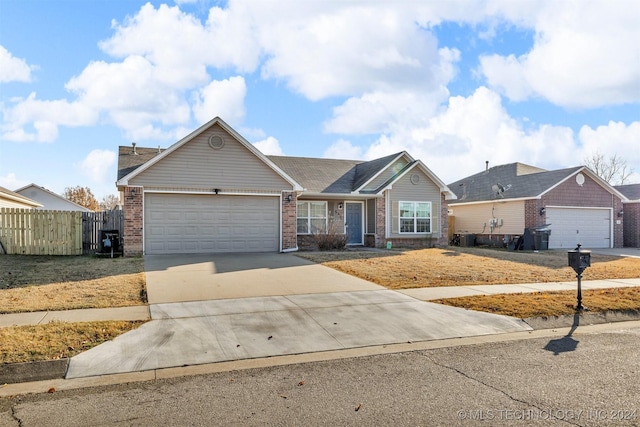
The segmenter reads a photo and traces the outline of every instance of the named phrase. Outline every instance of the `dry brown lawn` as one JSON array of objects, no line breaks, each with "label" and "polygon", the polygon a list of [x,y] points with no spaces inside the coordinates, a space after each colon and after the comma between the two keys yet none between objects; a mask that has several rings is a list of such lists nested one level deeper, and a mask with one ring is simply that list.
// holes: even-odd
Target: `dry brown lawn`
[{"label": "dry brown lawn", "polygon": [[[518,294],[490,295],[444,299],[432,301],[438,303],[475,310],[523,318],[568,315],[575,313],[576,295],[575,291],[561,292],[538,292],[530,294]],[[640,288],[618,288],[614,289],[591,290],[583,291],[583,305],[591,312],[620,311],[640,313]]]},{"label": "dry brown lawn", "polygon": [[101,258],[86,256],[36,256],[2,255],[0,259],[0,313],[4,313],[91,308],[118,307],[144,304],[146,296],[145,278],[142,258]]},{"label": "dry brown lawn", "polygon": [[71,357],[127,332],[140,326],[143,322],[111,321],[107,322],[97,322],[67,323],[57,322],[41,325],[0,328],[0,363],[14,363],[45,360],[52,360]]},{"label": "dry brown lawn", "polygon": [[[430,249],[399,251],[351,251],[329,252],[302,252],[299,256],[392,289],[402,289],[426,287],[509,284],[565,281],[576,281],[575,273],[567,264],[567,252],[556,250],[536,252],[513,252],[495,249],[453,247],[445,249]],[[583,280],[591,280],[640,277],[640,259],[616,257],[596,254],[591,255],[592,266],[583,273]]]}]

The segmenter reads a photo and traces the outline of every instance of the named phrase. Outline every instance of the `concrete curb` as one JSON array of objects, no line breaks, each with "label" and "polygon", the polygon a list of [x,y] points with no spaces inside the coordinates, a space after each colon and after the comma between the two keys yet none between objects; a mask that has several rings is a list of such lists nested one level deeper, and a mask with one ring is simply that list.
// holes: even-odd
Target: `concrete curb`
[{"label": "concrete curb", "polygon": [[64,378],[68,367],[69,359],[65,358],[64,359],[41,361],[20,363],[6,364],[0,365],[0,384],[5,384],[29,382],[46,380]]},{"label": "concrete curb", "polygon": [[622,311],[590,312],[586,311],[576,315],[569,315],[546,317],[525,318],[524,321],[535,330],[538,330],[576,326],[577,327],[601,324],[640,320],[640,312],[636,311]]}]

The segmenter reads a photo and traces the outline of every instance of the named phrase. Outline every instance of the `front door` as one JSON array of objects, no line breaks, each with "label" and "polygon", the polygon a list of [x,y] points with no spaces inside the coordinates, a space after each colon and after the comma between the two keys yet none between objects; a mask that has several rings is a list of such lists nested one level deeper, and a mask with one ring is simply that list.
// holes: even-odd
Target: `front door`
[{"label": "front door", "polygon": [[346,212],[345,217],[346,226],[347,244],[352,245],[363,245],[363,221],[362,217],[363,209],[363,204],[360,202],[346,202],[345,205]]}]

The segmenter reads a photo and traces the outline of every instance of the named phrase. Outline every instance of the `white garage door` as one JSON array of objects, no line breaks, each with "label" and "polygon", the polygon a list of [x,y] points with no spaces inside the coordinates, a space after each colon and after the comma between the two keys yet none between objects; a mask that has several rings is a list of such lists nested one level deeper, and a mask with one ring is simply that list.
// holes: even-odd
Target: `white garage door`
[{"label": "white garage door", "polygon": [[144,219],[145,253],[150,254],[244,252],[260,252],[279,251],[279,197],[203,195],[160,194],[146,193],[145,198]]},{"label": "white garage door", "polygon": [[609,248],[611,243],[611,209],[547,208],[546,213],[547,223],[551,224],[551,233],[549,237],[549,247],[554,249],[561,248],[574,249],[579,242],[584,248]]}]

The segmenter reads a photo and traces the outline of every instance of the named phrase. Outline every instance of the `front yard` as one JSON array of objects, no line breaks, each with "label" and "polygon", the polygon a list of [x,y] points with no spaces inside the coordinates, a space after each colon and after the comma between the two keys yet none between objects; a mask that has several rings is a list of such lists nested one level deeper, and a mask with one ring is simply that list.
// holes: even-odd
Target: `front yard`
[{"label": "front yard", "polygon": [[[567,264],[567,251],[553,250],[537,252],[509,251],[481,248],[450,247],[445,249],[430,249],[399,251],[353,251],[331,252],[301,252],[299,256],[335,269],[378,284],[390,289],[404,289],[425,287],[483,285],[572,281],[576,279],[575,273]],[[616,257],[596,254],[592,254],[591,260],[592,266],[583,273],[583,280],[634,278],[640,277],[640,259]]]}]

